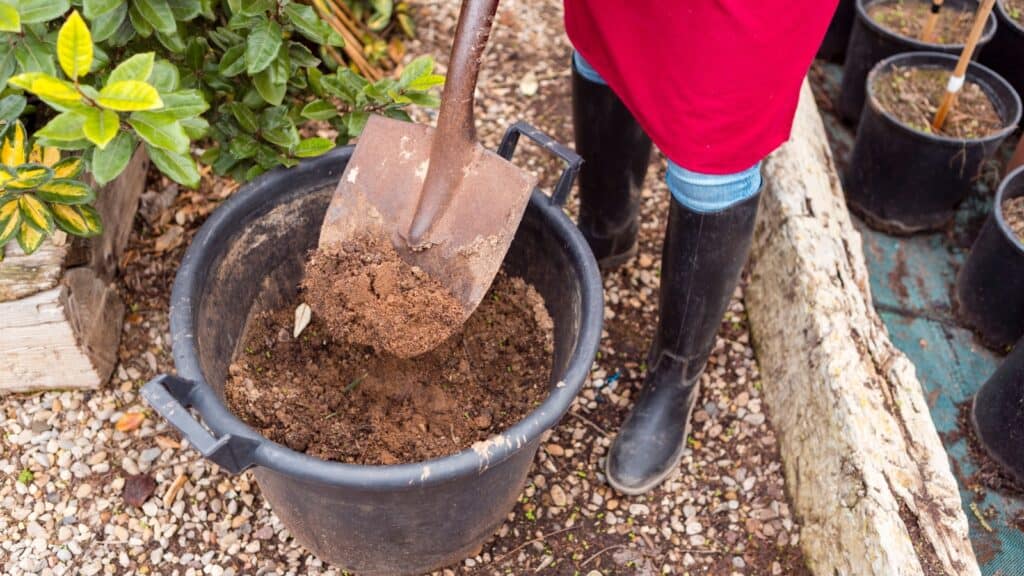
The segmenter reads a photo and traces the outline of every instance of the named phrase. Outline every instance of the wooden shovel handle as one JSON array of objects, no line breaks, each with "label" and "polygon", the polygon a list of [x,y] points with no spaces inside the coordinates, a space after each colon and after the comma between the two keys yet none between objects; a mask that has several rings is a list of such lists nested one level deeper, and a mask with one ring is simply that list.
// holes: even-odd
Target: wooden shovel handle
[{"label": "wooden shovel handle", "polygon": [[[994,6],[996,0],[983,0],[978,10],[967,40],[952,75],[956,78],[964,78],[972,56]],[[953,91],[946,91],[932,124],[932,131],[938,133],[942,128],[948,114],[954,103],[959,88]]]},{"label": "wooden shovel handle", "polygon": [[923,29],[920,39],[922,42],[929,43],[931,42],[941,10],[943,4],[943,0],[932,0],[931,10]]},{"label": "wooden shovel handle", "polygon": [[474,115],[474,94],[483,54],[499,0],[464,0],[462,6],[449,61],[448,72],[430,155],[430,163],[408,236],[409,245],[420,248],[434,222],[441,216],[450,203],[453,193],[462,181],[464,169],[472,160],[476,142]]}]

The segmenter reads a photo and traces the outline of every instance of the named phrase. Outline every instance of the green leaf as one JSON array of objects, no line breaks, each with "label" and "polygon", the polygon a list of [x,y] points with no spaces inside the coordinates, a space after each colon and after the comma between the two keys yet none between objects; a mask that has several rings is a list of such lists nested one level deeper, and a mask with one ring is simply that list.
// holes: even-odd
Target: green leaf
[{"label": "green leaf", "polygon": [[183,54],[186,49],[186,45],[179,29],[174,32],[175,33],[167,34],[157,31],[155,34],[159,42],[168,50],[174,54]]},{"label": "green leaf", "polygon": [[21,32],[21,17],[17,8],[5,2],[0,2],[0,32]]},{"label": "green leaf", "polygon": [[[322,62],[305,46],[298,42],[289,42],[288,47],[288,51],[289,57],[293,64],[302,67],[308,68],[317,66]],[[301,76],[297,78],[303,78]]]},{"label": "green leaf", "polygon": [[147,150],[152,161],[162,173],[180,184],[193,188],[199,185],[200,175],[194,161],[190,155],[184,154],[179,154],[147,145]]},{"label": "green leaf", "polygon": [[118,176],[127,166],[131,158],[136,145],[134,138],[129,133],[121,132],[109,143],[105,149],[98,149],[93,152],[91,170],[93,177],[99,185],[104,185]]},{"label": "green leaf", "polygon": [[188,137],[194,141],[202,139],[208,134],[210,127],[209,123],[205,118],[199,117],[182,119],[180,122]]},{"label": "green leaf", "polygon": [[312,7],[304,4],[292,3],[284,7],[283,12],[293,26],[304,36],[318,44],[324,44],[326,41],[328,25],[321,20]]},{"label": "green leaf", "polygon": [[413,92],[405,94],[405,97],[409,102],[420,106],[433,108],[439,106],[440,102],[440,98],[438,95],[430,93],[419,93]]},{"label": "green leaf", "polygon": [[115,8],[91,20],[92,27],[93,41],[98,44],[103,43],[113,38],[115,34],[126,20],[128,13],[128,6],[127,2],[120,2]]},{"label": "green leaf", "polygon": [[199,16],[202,12],[202,5],[199,0],[174,0],[169,4],[176,20],[180,22],[189,21]]},{"label": "green leaf", "polygon": [[280,27],[277,23],[268,19],[264,19],[256,26],[246,38],[245,61],[248,74],[254,75],[267,69],[278,55],[282,42],[282,35]]},{"label": "green leaf", "polygon": [[19,44],[15,47],[14,55],[22,73],[41,72],[51,75],[56,75],[56,67],[53,60],[51,47],[30,35],[26,35]]},{"label": "green leaf", "polygon": [[52,214],[45,204],[34,196],[30,194],[22,194],[19,198],[19,207],[23,220],[30,223],[40,230],[47,231],[53,230],[53,221]]},{"label": "green leaf", "polygon": [[180,74],[177,67],[169,61],[164,59],[158,59],[155,63],[150,79],[150,83],[161,93],[174,91],[178,89],[180,82]]},{"label": "green leaf", "polygon": [[61,104],[70,105],[75,104],[81,101],[81,95],[72,83],[41,73],[32,72],[12,77],[10,82],[16,86],[22,87],[43,99]]},{"label": "green leaf", "polygon": [[428,90],[437,86],[442,86],[445,82],[445,77],[441,75],[432,74],[428,74],[414,79],[406,86],[408,90],[417,91],[423,91]]},{"label": "green leaf", "polygon": [[364,111],[356,111],[346,114],[343,118],[348,134],[352,137],[360,135],[365,125],[369,118],[369,113]]},{"label": "green leaf", "polygon": [[33,226],[23,219],[18,230],[17,240],[23,252],[28,255],[34,253],[41,245],[45,238],[45,232]]},{"label": "green leaf", "polygon": [[61,16],[67,12],[70,7],[69,0],[20,0],[19,9],[21,20],[23,24],[47,22]]},{"label": "green leaf", "polygon": [[84,127],[85,118],[81,115],[73,112],[65,112],[55,117],[46,125],[35,133],[36,138],[46,138],[50,140],[68,142],[83,139],[85,138]]},{"label": "green leaf", "polygon": [[228,109],[245,132],[253,133],[260,129],[258,120],[254,112],[249,108],[243,104],[238,102],[233,102],[226,105]]},{"label": "green leaf", "polygon": [[101,16],[108,14],[126,3],[125,0],[83,0],[83,12],[85,17],[91,21]]},{"label": "green leaf", "polygon": [[201,92],[197,90],[184,90],[180,91],[163,93],[161,97],[165,106],[159,110],[161,114],[169,115],[175,119],[180,120],[197,116],[207,111],[209,107]]},{"label": "green leaf", "polygon": [[237,137],[232,139],[229,145],[229,149],[232,155],[239,159],[244,159],[249,158],[255,155],[259,147],[259,143],[253,137],[246,134],[242,134]]},{"label": "green leaf", "polygon": [[153,28],[141,13],[137,2],[131,1],[133,2],[129,2],[129,18],[133,28],[138,35],[144,38],[150,37],[155,32]]},{"label": "green leaf", "polygon": [[93,58],[93,45],[89,29],[77,10],[74,10],[61,27],[57,37],[57,56],[62,69],[69,78],[75,80],[89,73]]},{"label": "green leaf", "polygon": [[304,118],[312,120],[328,120],[338,115],[337,110],[334,105],[329,102],[318,99],[307,103],[301,110],[300,115]]},{"label": "green leaf", "polygon": [[0,99],[0,125],[7,123],[13,123],[21,114],[24,110],[26,105],[26,98],[20,95],[12,94]]},{"label": "green leaf", "polygon": [[164,34],[172,34],[177,30],[177,26],[173,12],[170,7],[167,0],[132,0],[133,4],[137,9],[139,13],[153,29]]},{"label": "green leaf", "polygon": [[75,207],[85,220],[89,230],[89,236],[95,236],[101,234],[103,231],[103,227],[100,215],[94,207],[89,205],[80,205]]},{"label": "green leaf", "polygon": [[[157,109],[163,106],[162,100],[154,87],[148,83],[134,80],[126,80],[109,84],[100,91],[97,101],[99,105],[112,110],[121,111],[140,111]],[[33,86],[40,82],[36,81]]]},{"label": "green leaf", "polygon": [[50,180],[53,175],[52,169],[41,164],[31,163],[18,165],[14,168],[15,178],[6,182],[5,187],[9,190],[29,190]]},{"label": "green leaf", "polygon": [[84,167],[84,162],[82,157],[78,156],[71,156],[58,161],[51,166],[54,174],[54,178],[63,178],[61,179],[75,178],[81,173]]},{"label": "green leaf", "polygon": [[266,69],[256,75],[253,79],[254,85],[262,98],[268,103],[275,106],[281,104],[284,98],[287,89],[288,71],[287,63],[283,58],[278,58]]},{"label": "green leaf", "polygon": [[0,200],[0,246],[4,245],[13,237],[20,227],[21,218],[17,199],[8,196],[4,199]]},{"label": "green leaf", "polygon": [[74,206],[54,204],[51,208],[56,225],[69,234],[82,237],[90,235],[89,226],[79,210]]},{"label": "green leaf", "polygon": [[54,179],[36,188],[35,195],[41,200],[52,203],[70,205],[88,204],[94,201],[96,196],[95,191],[85,183],[78,180],[68,179]]},{"label": "green leaf", "polygon": [[241,0],[237,11],[245,15],[252,16],[262,16],[267,11],[273,8],[275,4],[274,0]]},{"label": "green leaf", "polygon": [[17,50],[7,50],[0,53],[0,92],[3,92],[7,84],[8,80],[13,74],[17,65],[16,54]]},{"label": "green leaf", "polygon": [[148,80],[153,68],[155,56],[154,52],[148,52],[137,54],[125,60],[112,71],[107,80],[108,85],[118,82],[132,80],[144,82]]},{"label": "green leaf", "polygon": [[119,126],[119,117],[115,112],[108,110],[101,110],[93,107],[89,107],[82,110],[82,114],[86,117],[83,126],[83,131],[86,138],[102,149],[117,135]]},{"label": "green leaf", "polygon": [[189,139],[180,123],[161,116],[157,113],[138,112],[133,114],[129,117],[128,122],[135,130],[138,135],[152,148],[161,148],[179,154],[184,154],[188,153]]},{"label": "green leaf", "polygon": [[236,45],[227,50],[223,55],[218,65],[218,69],[223,76],[228,77],[232,77],[238,75],[246,69],[246,63],[244,57],[246,50],[246,45]]},{"label": "green leaf", "polygon": [[416,58],[407,64],[400,75],[399,82],[400,87],[406,87],[414,80],[432,74],[434,67],[434,61],[432,57],[425,55]]},{"label": "green leaf", "polygon": [[305,158],[318,156],[332,149],[334,145],[332,141],[328,139],[319,137],[303,139],[296,147],[294,151],[295,156],[301,158]]},{"label": "green leaf", "polygon": [[190,68],[197,71],[202,70],[206,55],[209,51],[209,44],[204,37],[194,37],[189,40],[186,50],[185,58],[186,64],[186,68]]}]

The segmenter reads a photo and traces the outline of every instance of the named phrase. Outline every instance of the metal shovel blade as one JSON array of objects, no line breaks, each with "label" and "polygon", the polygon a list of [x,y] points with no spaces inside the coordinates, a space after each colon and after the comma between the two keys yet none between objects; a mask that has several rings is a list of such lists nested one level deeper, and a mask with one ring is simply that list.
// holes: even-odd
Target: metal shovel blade
[{"label": "metal shovel blade", "polygon": [[[448,289],[463,306],[463,320],[473,312],[489,288],[499,269],[521,220],[531,193],[536,184],[536,177],[520,169],[477,143],[460,184],[453,191],[450,206],[432,226],[427,249],[412,251],[405,237],[413,218],[428,169],[435,128],[374,115],[368,121],[329,205],[321,231],[319,246],[326,247],[370,234],[382,234],[390,239],[401,257],[407,262],[422,269]],[[437,342],[441,342],[462,326],[453,324],[447,334],[439,334]]]}]

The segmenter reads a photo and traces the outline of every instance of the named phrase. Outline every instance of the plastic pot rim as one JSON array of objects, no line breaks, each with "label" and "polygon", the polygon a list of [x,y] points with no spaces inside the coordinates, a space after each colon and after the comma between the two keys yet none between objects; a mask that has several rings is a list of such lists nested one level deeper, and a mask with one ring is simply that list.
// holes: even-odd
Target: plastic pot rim
[{"label": "plastic pot rim", "polygon": [[[1018,180],[1024,181],[1024,166],[1021,166],[1016,169],[1005,176],[999,186],[994,201],[993,211],[998,226],[1002,234],[1007,237],[1021,255],[1024,255],[1024,243],[1012,230],[1004,217],[1002,207],[1005,195],[1011,184]],[[1022,191],[1016,196],[1024,196],[1024,186],[1022,186]]]},{"label": "plastic pot rim", "polygon": [[[883,26],[877,22],[867,14],[867,6],[887,1],[889,0],[855,0],[857,16],[864,24],[877,33],[898,39],[913,46],[915,51],[928,51],[937,48],[963,48],[964,43],[944,44],[923,42],[918,39],[906,36]],[[979,40],[979,45],[984,45],[993,38],[997,30],[998,24],[994,14],[990,14]]]},{"label": "plastic pot rim", "polygon": [[1024,24],[1022,24],[1008,14],[1005,9],[1004,0],[997,0],[995,7],[995,11],[1000,15],[1000,25],[1009,25],[1016,35],[1024,36]]},{"label": "plastic pot rim", "polygon": [[[935,51],[916,51],[896,54],[877,63],[868,74],[866,85],[867,99],[866,104],[877,114],[896,127],[920,140],[928,143],[960,146],[970,144],[982,144],[992,141],[1001,140],[1016,130],[1022,116],[1022,101],[1014,88],[1001,76],[990,68],[974,61],[970,62],[965,76],[968,81],[975,80],[981,75],[991,75],[991,80],[1002,85],[1011,97],[1012,121],[1004,122],[1004,126],[998,131],[983,137],[975,138],[955,138],[923,131],[902,122],[889,112],[880,106],[874,94],[874,84],[879,72],[901,60],[910,60],[924,56],[944,61],[949,64],[948,68],[951,72],[959,59],[955,56]],[[944,67],[936,63],[917,67]]]},{"label": "plastic pot rim", "polygon": [[[263,188],[284,186],[296,170],[314,170],[319,161],[347,161],[353,147],[347,145],[288,169],[279,168],[262,175],[244,186],[223,203],[204,223],[186,251],[172,288],[169,313],[172,339],[172,354],[179,377],[196,382],[191,401],[202,406],[199,412],[205,425],[220,435],[229,434],[254,441],[256,447],[252,455],[253,466],[273,469],[307,481],[370,491],[394,491],[436,485],[471,475],[477,475],[510,457],[556,424],[568,409],[587,377],[599,344],[604,303],[601,282],[582,283],[579,340],[560,381],[553,385],[543,403],[501,434],[451,455],[419,462],[390,465],[363,465],[323,460],[291,449],[258,433],[230,411],[206,380],[200,364],[196,335],[192,333],[193,303],[188,296],[199,292],[202,276],[200,251],[212,242],[214,233],[228,222],[245,220],[254,207],[251,200]],[[596,261],[576,227],[557,204],[535,188],[529,205],[546,213],[547,221],[561,234],[580,235],[579,242],[567,244],[567,249],[581,262],[582,274],[600,277]]]}]

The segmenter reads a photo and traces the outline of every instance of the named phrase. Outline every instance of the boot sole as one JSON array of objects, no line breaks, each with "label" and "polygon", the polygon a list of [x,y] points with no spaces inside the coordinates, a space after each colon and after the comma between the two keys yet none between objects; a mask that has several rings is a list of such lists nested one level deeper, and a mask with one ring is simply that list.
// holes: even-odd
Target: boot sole
[{"label": "boot sole", "polygon": [[659,485],[677,471],[692,428],[692,414],[701,388],[699,378],[693,392],[692,401],[687,413],[683,439],[679,447],[674,453],[671,459],[672,463],[667,467],[665,471],[638,487],[629,487],[619,484],[609,472],[609,461],[606,457],[604,467],[605,476],[609,485],[619,493],[629,496],[636,496],[645,494]]}]

